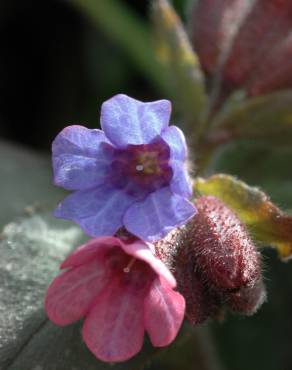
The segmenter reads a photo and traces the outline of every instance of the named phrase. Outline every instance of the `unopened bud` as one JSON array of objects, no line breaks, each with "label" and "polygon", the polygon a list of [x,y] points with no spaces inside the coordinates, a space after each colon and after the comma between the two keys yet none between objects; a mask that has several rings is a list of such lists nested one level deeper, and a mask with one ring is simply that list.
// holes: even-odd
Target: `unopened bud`
[{"label": "unopened bud", "polygon": [[185,238],[187,230],[184,226],[173,231],[164,239],[155,245],[156,253],[173,273],[177,281],[177,286],[178,290],[184,297],[186,301],[186,316],[192,325],[200,324],[207,320],[209,316],[216,315],[220,309],[221,303],[221,299],[215,292],[211,292],[205,284],[198,269],[193,255],[185,243]]},{"label": "unopened bud", "polygon": [[175,230],[164,239],[156,244],[156,253],[170,269],[177,279],[178,289],[184,296],[186,300],[186,315],[193,324],[201,323],[211,316],[218,316],[219,312],[227,308],[239,313],[251,315],[262,304],[265,298],[265,289],[262,281],[261,268],[261,259],[245,227],[234,213],[220,200],[211,196],[202,196],[195,201],[198,212],[185,226]]},{"label": "unopened bud", "polygon": [[264,285],[261,279],[251,286],[247,286],[240,289],[237,292],[229,293],[228,297],[226,301],[227,306],[233,311],[237,313],[241,313],[247,315],[253,315],[266,299],[266,293]]},{"label": "unopened bud", "polygon": [[202,196],[195,201],[199,213],[188,223],[189,245],[196,259],[197,264],[211,286],[218,289],[227,291],[239,289],[244,286],[251,285],[259,279],[261,274],[261,264],[260,255],[257,251],[245,227],[234,213],[220,200],[212,196]]}]

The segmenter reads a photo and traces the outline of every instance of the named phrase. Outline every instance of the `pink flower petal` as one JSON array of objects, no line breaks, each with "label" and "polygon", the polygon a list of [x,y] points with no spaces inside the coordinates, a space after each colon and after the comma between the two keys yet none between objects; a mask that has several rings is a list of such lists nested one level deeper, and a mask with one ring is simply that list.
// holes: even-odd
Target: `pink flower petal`
[{"label": "pink flower petal", "polygon": [[173,291],[167,283],[167,282],[162,279],[155,279],[148,294],[145,299],[144,308],[144,320],[145,328],[149,335],[152,343],[154,346],[159,347],[165,346],[169,344],[173,341],[177,334],[183,321],[185,309],[185,301],[182,295],[177,292]]},{"label": "pink flower petal", "polygon": [[143,306],[144,294],[137,294],[136,289],[131,289],[131,285],[123,285],[114,280],[111,285],[104,292],[100,297],[86,319],[83,328],[83,338],[88,347],[95,355],[99,359],[104,361],[113,362],[125,361],[133,356],[140,351],[143,343],[144,330],[143,323]]},{"label": "pink flower petal", "polygon": [[75,250],[65,259],[61,265],[61,269],[75,266],[75,267],[89,262],[97,255],[101,252],[110,247],[116,246],[120,246],[122,242],[120,239],[113,237],[99,237],[91,240],[85,244],[80,246]]},{"label": "pink flower petal", "polygon": [[104,268],[103,260],[94,259],[94,260],[84,265],[72,269],[63,273],[57,277],[55,279],[49,287],[45,299],[45,309],[50,320],[61,326],[66,325],[78,320],[86,314],[91,305],[96,299],[106,285],[109,280],[109,277]]},{"label": "pink flower petal", "polygon": [[176,287],[176,280],[172,274],[166,266],[159,258],[155,257],[150,248],[151,244],[149,246],[141,241],[138,241],[130,244],[124,244],[126,243],[121,244],[122,249],[128,254],[149,264],[150,266],[157,274],[165,279],[171,287]]}]

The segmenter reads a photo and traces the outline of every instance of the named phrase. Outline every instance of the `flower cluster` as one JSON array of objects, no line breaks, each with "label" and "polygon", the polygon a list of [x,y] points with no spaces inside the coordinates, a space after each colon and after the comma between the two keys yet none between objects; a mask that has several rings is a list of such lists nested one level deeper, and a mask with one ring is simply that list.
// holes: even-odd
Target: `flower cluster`
[{"label": "flower cluster", "polygon": [[143,103],[123,95],[117,95],[103,104],[101,112],[101,130],[91,130],[81,126],[68,126],[53,141],[53,162],[55,183],[73,192],[56,208],[55,215],[78,223],[86,233],[94,238],[74,251],[60,266],[65,271],[56,277],[48,289],[45,301],[45,305],[48,316],[57,325],[64,326],[84,318],[82,333],[85,343],[98,359],[111,362],[124,361],[135,355],[142,348],[145,331],[156,348],[170,344],[176,337],[185,315],[192,324],[198,324],[226,309],[245,314],[253,314],[266,298],[261,273],[261,260],[245,228],[237,217],[224,203],[213,197],[200,197],[193,203],[189,201],[192,191],[186,167],[187,149],[183,134],[176,126],[168,126],[170,115],[170,103],[165,100],[149,103]]},{"label": "flower cluster", "polygon": [[101,108],[101,130],[75,126],[66,127],[55,139],[52,145],[54,177],[55,184],[73,192],[55,209],[55,216],[76,222],[89,235],[95,238],[79,248],[64,261],[60,268],[67,270],[53,280],[47,292],[45,306],[49,318],[58,325],[67,325],[84,317],[83,338],[90,350],[101,360],[114,362],[127,360],[141,349],[145,330],[156,348],[167,345],[176,337],[183,320],[185,309],[185,298],[175,290],[176,280],[166,266],[156,255],[153,243],[164,237],[175,228],[184,224],[196,214],[196,207],[188,200],[193,192],[186,167],[187,151],[184,135],[176,126],[168,126],[171,110],[170,102],[166,100],[144,103],[121,94],[106,101]]}]

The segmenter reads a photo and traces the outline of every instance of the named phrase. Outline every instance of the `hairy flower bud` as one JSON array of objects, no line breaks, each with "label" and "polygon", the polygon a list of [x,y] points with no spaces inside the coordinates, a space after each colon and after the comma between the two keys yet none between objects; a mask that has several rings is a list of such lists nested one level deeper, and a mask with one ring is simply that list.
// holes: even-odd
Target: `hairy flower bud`
[{"label": "hairy flower bud", "polygon": [[233,312],[240,313],[247,315],[251,315],[255,313],[265,300],[266,298],[266,293],[264,285],[262,279],[259,279],[254,285],[243,287],[237,291],[229,293],[226,302],[225,302],[229,309],[231,309]]},{"label": "hairy flower bud", "polygon": [[202,279],[200,271],[198,271],[194,256],[188,248],[189,244],[185,239],[188,233],[186,227],[179,228],[170,233],[167,237],[155,245],[156,254],[167,266],[176,278],[178,291],[184,296],[186,303],[186,316],[190,323],[194,325],[202,323],[207,320],[210,316],[214,315],[220,310],[221,300],[215,292],[211,292]]},{"label": "hairy flower bud", "polygon": [[256,250],[244,226],[233,212],[222,202],[216,198],[211,196],[205,196],[197,199],[196,203],[199,210],[198,215],[191,220],[188,225],[189,232],[192,236],[190,246],[195,256],[198,266],[207,279],[209,284],[217,289],[229,291],[230,290],[234,291],[244,286],[252,284],[260,278],[261,268],[260,255]]},{"label": "hairy flower bud", "polygon": [[225,308],[240,313],[249,315],[255,312],[265,299],[265,289],[262,281],[261,270],[261,259],[245,227],[238,218],[223,202],[212,196],[202,196],[196,200],[197,214],[191,219],[187,225],[174,231],[156,245],[156,253],[166,264],[175,275],[178,285],[178,289],[186,300],[186,315],[193,325],[204,321],[210,316],[215,316]]}]

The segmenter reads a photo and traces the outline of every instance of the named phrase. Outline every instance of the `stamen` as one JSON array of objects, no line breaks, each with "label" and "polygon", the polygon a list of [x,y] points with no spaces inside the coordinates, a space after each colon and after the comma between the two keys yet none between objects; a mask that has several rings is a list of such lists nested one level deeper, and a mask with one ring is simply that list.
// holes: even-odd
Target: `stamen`
[{"label": "stamen", "polygon": [[136,168],[137,171],[143,171],[144,167],[143,165],[137,165]]},{"label": "stamen", "polygon": [[133,257],[128,264],[123,270],[125,273],[129,273],[136,260],[134,257]]}]

